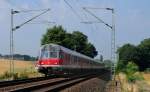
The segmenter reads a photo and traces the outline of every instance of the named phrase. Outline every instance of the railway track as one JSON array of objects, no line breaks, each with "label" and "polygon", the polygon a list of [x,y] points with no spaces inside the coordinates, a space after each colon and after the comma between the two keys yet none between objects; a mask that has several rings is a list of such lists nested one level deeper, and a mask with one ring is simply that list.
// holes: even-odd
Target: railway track
[{"label": "railway track", "polygon": [[35,81],[35,82],[38,81],[42,81],[43,80],[53,78],[51,77],[39,77],[37,78],[22,79],[18,80],[4,81],[0,82],[0,88],[8,86],[21,84],[25,83],[29,83]]},{"label": "railway track", "polygon": [[19,80],[15,82],[16,81],[12,82],[14,81],[11,82],[8,82],[0,84],[0,92],[10,92],[8,91],[15,92],[45,92],[49,91],[52,92],[61,90],[76,84],[89,79],[98,76],[95,74],[85,74],[87,75],[76,76],[65,78],[48,78],[48,77],[44,79],[44,77],[42,77],[38,79],[39,78],[24,80]]},{"label": "railway track", "polygon": [[33,85],[40,82],[45,82],[49,80],[55,79],[59,79],[58,80],[62,78],[54,77],[38,77],[36,78],[24,79],[20,80],[6,81],[0,82],[0,92],[6,92],[17,89],[18,88],[24,88],[22,87]]}]

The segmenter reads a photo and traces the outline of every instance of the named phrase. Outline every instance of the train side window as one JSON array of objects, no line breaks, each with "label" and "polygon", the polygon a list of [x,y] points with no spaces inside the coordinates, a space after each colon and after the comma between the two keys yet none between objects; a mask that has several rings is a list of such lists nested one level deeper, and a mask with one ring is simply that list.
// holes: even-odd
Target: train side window
[{"label": "train side window", "polygon": [[64,54],[61,52],[60,52],[59,56],[62,60],[64,58]]},{"label": "train side window", "polygon": [[71,55],[71,62],[73,65],[74,61],[74,57],[75,56]]},{"label": "train side window", "polygon": [[71,64],[71,56],[72,55],[68,54],[68,64]]},{"label": "train side window", "polygon": [[74,56],[74,62],[76,65],[76,56]]}]

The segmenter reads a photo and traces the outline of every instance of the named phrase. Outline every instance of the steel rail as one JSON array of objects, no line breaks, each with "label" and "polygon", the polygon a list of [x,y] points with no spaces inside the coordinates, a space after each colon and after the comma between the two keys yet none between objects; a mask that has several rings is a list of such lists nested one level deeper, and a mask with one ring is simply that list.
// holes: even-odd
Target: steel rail
[{"label": "steel rail", "polygon": [[33,82],[40,81],[52,78],[53,77],[36,77],[36,78],[22,79],[17,80],[3,81],[0,82],[0,88],[5,87],[16,85],[22,84],[25,83],[29,83],[35,81]]},{"label": "steel rail", "polygon": [[[12,89],[17,88],[19,85],[24,85],[36,82],[48,80],[56,78],[59,78],[57,77],[53,77],[55,76],[51,77],[40,77],[25,79],[16,80],[8,81],[4,81],[0,82],[0,92],[4,92],[7,91],[7,92]],[[20,87],[21,87],[22,86],[20,86]]]},{"label": "steel rail", "polygon": [[[67,87],[74,85],[83,81],[87,80],[91,78],[93,78],[99,75],[95,74],[85,74],[87,75],[76,76],[69,78],[58,81],[51,82],[51,81],[47,83],[39,83],[35,85],[27,86],[29,87],[20,88],[12,90],[10,91],[13,92],[43,92],[50,91],[51,92],[52,91],[53,92],[64,89]],[[102,74],[104,74],[103,72]]]},{"label": "steel rail", "polygon": [[108,75],[106,74],[108,73],[105,72],[101,73],[101,76],[100,74],[96,74],[88,76],[84,77],[86,78],[81,78],[74,80],[72,80],[68,82],[57,85],[52,88],[53,87],[48,87],[46,88],[48,89],[44,88],[40,90],[34,91],[35,92],[48,92],[46,91],[51,92],[58,92],[65,89],[66,88],[68,88],[72,86],[85,81],[96,77],[104,77]]}]

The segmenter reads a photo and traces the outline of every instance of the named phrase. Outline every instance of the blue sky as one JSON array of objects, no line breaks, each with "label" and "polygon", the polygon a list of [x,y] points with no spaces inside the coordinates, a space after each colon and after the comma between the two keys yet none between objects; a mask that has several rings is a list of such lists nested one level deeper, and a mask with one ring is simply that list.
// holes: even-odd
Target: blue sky
[{"label": "blue sky", "polygon": [[[84,11],[83,12],[82,7],[87,7],[85,6],[94,7],[111,7],[115,8],[115,12],[116,16],[115,15],[116,29],[116,46],[120,46],[126,43],[131,43],[136,45],[140,43],[143,39],[148,38],[150,37],[150,20],[149,16],[150,16],[149,6],[150,0],[67,0],[73,7],[79,15],[80,15],[81,19],[77,17],[65,3],[63,0],[0,0],[0,44],[1,42],[0,49],[0,53],[5,54],[9,54],[9,42],[10,20],[10,9],[12,8],[16,10],[40,9],[49,8],[52,10],[35,20],[36,21],[42,20],[46,20],[54,22],[58,25],[63,25],[65,29],[69,32],[71,32],[75,30],[79,30],[88,36],[89,41],[94,44],[99,52],[104,55],[105,58],[110,58],[110,29],[105,26],[101,23],[88,25],[80,23],[81,21],[92,20],[96,21],[96,19],[95,19]],[[37,56],[40,45],[40,40],[42,36],[46,31],[47,27],[51,27],[56,24],[28,24],[17,30],[14,33],[15,54],[16,53],[28,54],[30,55]],[[41,12],[33,12],[31,13],[23,13],[17,14],[14,18],[14,23],[15,25],[19,25],[21,23]],[[100,10],[92,10],[92,12],[105,21],[110,24],[111,24],[111,13],[109,12],[104,11]]]}]

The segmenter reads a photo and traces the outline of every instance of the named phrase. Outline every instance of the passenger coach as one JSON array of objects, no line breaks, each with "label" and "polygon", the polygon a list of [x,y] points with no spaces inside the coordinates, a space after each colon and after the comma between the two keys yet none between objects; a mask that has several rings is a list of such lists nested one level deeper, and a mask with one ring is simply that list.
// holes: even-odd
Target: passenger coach
[{"label": "passenger coach", "polygon": [[36,64],[36,67],[40,73],[42,73],[46,75],[64,74],[72,74],[92,72],[96,72],[100,71],[104,68],[104,64],[97,62],[93,59],[89,57],[72,50],[66,48],[62,46],[55,44],[47,44],[42,46],[41,45],[40,51],[39,58]]}]

